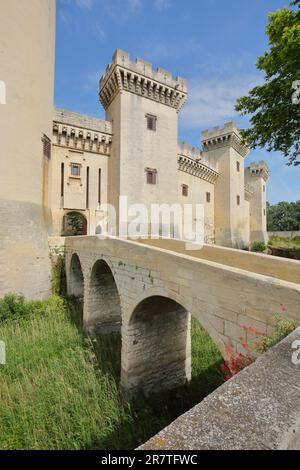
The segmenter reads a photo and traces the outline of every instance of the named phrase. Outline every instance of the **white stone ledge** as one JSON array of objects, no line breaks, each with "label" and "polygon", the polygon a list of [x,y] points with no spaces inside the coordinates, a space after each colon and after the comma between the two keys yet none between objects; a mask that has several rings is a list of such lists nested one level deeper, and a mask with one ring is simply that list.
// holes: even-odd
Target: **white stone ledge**
[{"label": "white stone ledge", "polygon": [[221,450],[289,449],[293,450],[300,449],[300,365],[292,364],[292,345],[295,340],[300,340],[300,327],[279,344],[258,358],[256,362],[244,370],[236,377],[227,382],[192,409],[177,419],[173,423],[138,449],[145,450],[169,449],[196,450],[214,449]]}]

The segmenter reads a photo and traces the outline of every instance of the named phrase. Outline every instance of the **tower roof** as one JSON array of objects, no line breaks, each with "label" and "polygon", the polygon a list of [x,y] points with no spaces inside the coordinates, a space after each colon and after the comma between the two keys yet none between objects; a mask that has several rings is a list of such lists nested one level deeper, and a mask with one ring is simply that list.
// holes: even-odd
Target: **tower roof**
[{"label": "tower roof", "polygon": [[105,109],[108,107],[118,93],[123,90],[136,94],[174,108],[179,111],[183,105],[187,97],[187,84],[185,79],[181,77],[173,78],[171,73],[161,68],[157,68],[157,70],[153,70],[152,64],[141,59],[136,59],[136,61],[131,61],[128,53],[118,48],[113,55],[111,64],[108,65],[104,74],[100,80],[100,92],[99,94],[100,100]]},{"label": "tower roof", "polygon": [[223,147],[233,147],[242,157],[246,157],[248,155],[249,151],[248,147],[243,143],[241,134],[238,128],[234,122],[232,121],[225,123],[224,128],[215,127],[211,130],[206,130],[201,133],[204,151],[208,151]]}]

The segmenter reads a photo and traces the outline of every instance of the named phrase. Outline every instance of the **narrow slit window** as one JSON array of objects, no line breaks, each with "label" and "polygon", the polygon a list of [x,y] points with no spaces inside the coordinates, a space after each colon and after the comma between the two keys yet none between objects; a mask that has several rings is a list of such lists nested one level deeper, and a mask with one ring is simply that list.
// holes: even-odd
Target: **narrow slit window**
[{"label": "narrow slit window", "polygon": [[61,197],[64,197],[64,163],[61,163]]},{"label": "narrow slit window", "polygon": [[86,207],[88,210],[89,206],[89,167],[87,167],[86,180]]},{"label": "narrow slit window", "polygon": [[212,193],[208,192],[206,194],[206,202],[209,203],[211,202],[211,194]]},{"label": "narrow slit window", "polygon": [[237,205],[240,206],[240,195],[237,195]]},{"label": "narrow slit window", "polygon": [[99,169],[98,176],[98,204],[101,205],[101,169]]},{"label": "narrow slit window", "polygon": [[49,137],[44,134],[42,138],[43,146],[43,155],[49,159],[51,158],[51,139],[50,141]]}]

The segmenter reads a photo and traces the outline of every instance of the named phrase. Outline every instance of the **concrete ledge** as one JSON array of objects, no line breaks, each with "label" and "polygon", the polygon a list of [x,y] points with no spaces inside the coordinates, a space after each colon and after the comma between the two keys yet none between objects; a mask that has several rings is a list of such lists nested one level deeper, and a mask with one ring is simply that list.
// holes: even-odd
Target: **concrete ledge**
[{"label": "concrete ledge", "polygon": [[272,232],[268,232],[268,236],[270,237],[275,236],[288,238],[293,237],[300,236],[300,231],[274,231]]},{"label": "concrete ledge", "polygon": [[255,363],[243,371],[236,377],[227,382],[206,398],[198,405],[183,415],[162,431],[138,449],[142,450],[173,449],[192,450],[218,449],[222,450],[235,449],[288,449],[292,450],[300,449],[300,365],[292,364],[293,342],[300,339],[300,327],[279,344],[266,353],[259,357]]},{"label": "concrete ledge", "polygon": [[[276,257],[265,254],[251,252],[215,245],[204,244],[200,249],[187,250],[185,241],[174,239],[162,238],[160,239],[139,239],[139,242],[149,246],[153,246],[183,254],[204,260],[210,261],[232,267],[245,270],[250,272],[260,274],[295,283],[299,283],[300,275],[300,261]],[[190,247],[194,244],[190,242]],[[197,248],[197,243],[193,245]]]}]

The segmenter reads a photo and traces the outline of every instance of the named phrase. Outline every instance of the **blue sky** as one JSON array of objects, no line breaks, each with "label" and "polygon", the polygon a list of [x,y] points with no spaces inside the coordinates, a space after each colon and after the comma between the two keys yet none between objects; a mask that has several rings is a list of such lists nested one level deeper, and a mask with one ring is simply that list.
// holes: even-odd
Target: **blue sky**
[{"label": "blue sky", "polygon": [[[233,109],[236,100],[262,81],[263,77],[255,68],[257,56],[267,49],[268,43],[265,33],[268,12],[286,6],[289,1],[277,0],[57,0],[57,27],[55,105],[59,107],[104,118],[104,111],[98,100],[98,82],[115,49],[120,48],[129,52],[132,59],[139,57],[149,61],[156,67],[160,66],[186,78],[189,86],[189,99],[180,115],[179,126],[179,138],[195,146],[200,146],[200,131],[234,119],[241,128],[249,125],[247,119],[239,117]],[[266,159],[271,171],[268,193],[268,200],[273,203],[283,200],[291,201],[300,199],[300,167],[288,167],[282,155],[275,153],[270,154],[265,150],[255,150],[247,157],[247,164],[253,160]]]}]

